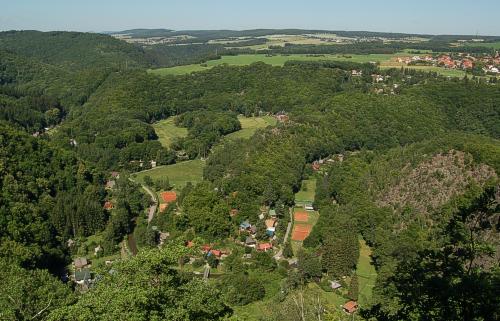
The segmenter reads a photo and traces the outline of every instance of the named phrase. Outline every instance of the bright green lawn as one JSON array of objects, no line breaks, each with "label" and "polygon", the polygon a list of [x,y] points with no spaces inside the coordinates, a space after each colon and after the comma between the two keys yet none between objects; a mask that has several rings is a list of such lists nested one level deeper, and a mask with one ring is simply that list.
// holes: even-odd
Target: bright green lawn
[{"label": "bright green lawn", "polygon": [[372,296],[372,292],[375,285],[377,274],[374,267],[371,263],[371,250],[368,246],[365,241],[361,239],[360,242],[360,255],[357,266],[356,272],[358,276],[359,286],[359,298],[358,300],[361,305],[368,303]]},{"label": "bright green lawn", "polygon": [[175,190],[179,191],[189,182],[196,183],[202,181],[203,168],[206,162],[196,159],[165,166],[160,166],[153,169],[140,172],[136,174],[134,178],[140,182],[143,183],[144,176],[149,175],[153,180],[164,179],[168,177],[170,184],[173,185]]},{"label": "bright green lawn", "polygon": [[187,135],[187,128],[177,127],[174,123],[174,118],[171,117],[153,124],[153,127],[158,137],[158,139],[163,146],[169,148],[175,138],[186,137]]},{"label": "bright green lawn", "polygon": [[241,130],[231,133],[225,137],[232,140],[241,138],[244,139],[250,138],[255,132],[258,129],[276,125],[276,119],[271,116],[255,117],[251,117],[237,116],[241,124],[242,128]]},{"label": "bright green lawn", "polygon": [[301,190],[297,193],[295,195],[295,202],[298,203],[310,202],[311,203],[314,201],[316,185],[316,178],[311,178],[313,179],[304,180],[302,183]]},{"label": "bright green lawn", "polygon": [[175,75],[188,74],[192,72],[207,70],[217,65],[225,64],[242,66],[243,65],[248,65],[255,62],[263,62],[275,66],[281,66],[286,62],[290,60],[309,61],[329,60],[344,61],[349,61],[361,63],[372,62],[370,61],[379,62],[387,61],[394,57],[409,55],[402,53],[396,54],[383,54],[361,55],[326,55],[310,56],[301,54],[297,54],[285,56],[281,55],[267,56],[263,54],[240,55],[234,56],[224,56],[220,59],[216,60],[211,60],[206,63],[207,67],[204,67],[199,64],[187,65],[149,70],[150,73],[161,75]]},{"label": "bright green lawn", "polygon": [[[466,75],[465,71],[461,70],[453,69],[448,69],[440,67],[434,66],[406,66],[405,64],[404,68],[407,69],[413,69],[423,71],[429,71],[436,72],[441,75],[445,76],[454,77],[458,77],[462,78]],[[382,69],[397,68],[401,68],[402,64],[388,64],[386,65],[382,65],[381,67]]]}]

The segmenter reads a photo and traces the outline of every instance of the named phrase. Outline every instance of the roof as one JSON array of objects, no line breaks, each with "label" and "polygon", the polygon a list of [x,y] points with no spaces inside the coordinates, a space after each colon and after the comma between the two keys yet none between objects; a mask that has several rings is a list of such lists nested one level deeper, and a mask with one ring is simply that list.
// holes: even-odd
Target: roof
[{"label": "roof", "polygon": [[208,244],[203,244],[205,245],[202,245],[201,249],[206,252],[208,252],[211,248],[212,247]]},{"label": "roof", "polygon": [[352,313],[356,311],[358,307],[358,305],[356,301],[350,301],[346,303],[345,303],[343,307],[348,313]]},{"label": "roof", "polygon": [[238,213],[239,212],[238,209],[231,209],[230,214],[230,216],[236,216]]},{"label": "roof", "polygon": [[106,188],[107,188],[111,189],[115,187],[116,183],[114,180],[110,180],[106,182]]},{"label": "roof", "polygon": [[75,272],[75,281],[81,281],[90,280],[91,278],[91,274],[89,269],[87,268]]},{"label": "roof", "polygon": [[246,244],[254,244],[256,243],[255,239],[251,238],[253,237],[248,236],[245,241]]},{"label": "roof", "polygon": [[272,216],[276,216],[276,212],[275,209],[271,209],[269,212],[269,215]]},{"label": "roof", "polygon": [[210,250],[210,253],[218,257],[220,257],[222,254],[223,253],[219,250]]},{"label": "roof", "polygon": [[114,206],[112,202],[108,201],[106,201],[104,205],[104,209],[109,210],[114,208]]},{"label": "roof", "polygon": [[79,269],[80,268],[84,267],[84,266],[88,265],[88,262],[86,258],[84,257],[80,257],[76,259],[75,259],[74,263],[75,267]]},{"label": "roof", "polygon": [[270,243],[262,243],[258,245],[258,250],[265,251],[269,249],[272,249],[273,247],[274,246]]},{"label": "roof", "polygon": [[265,222],[266,227],[269,228],[274,227],[276,222],[276,219],[267,219]]},{"label": "roof", "polygon": [[342,287],[342,285],[336,281],[330,281],[330,284],[333,289],[337,289],[341,287]]},{"label": "roof", "polygon": [[165,203],[170,203],[176,201],[177,197],[176,192],[172,191],[165,191],[167,192],[162,192],[161,195],[162,198]]},{"label": "roof", "polygon": [[192,241],[187,241],[186,244],[187,247],[190,248],[194,246],[194,242]]},{"label": "roof", "polygon": [[168,206],[168,204],[166,203],[162,203],[164,204],[160,204],[159,209],[160,212],[164,212]]},{"label": "roof", "polygon": [[241,223],[240,226],[242,228],[247,229],[251,227],[251,224],[247,221],[245,221]]},{"label": "roof", "polygon": [[111,174],[112,177],[115,178],[119,177],[119,172],[115,171],[112,171]]}]

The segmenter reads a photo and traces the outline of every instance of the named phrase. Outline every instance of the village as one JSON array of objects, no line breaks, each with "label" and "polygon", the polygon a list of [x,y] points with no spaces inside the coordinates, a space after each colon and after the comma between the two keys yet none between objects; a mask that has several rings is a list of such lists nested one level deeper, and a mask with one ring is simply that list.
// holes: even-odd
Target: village
[{"label": "village", "polygon": [[463,53],[453,55],[445,54],[433,55],[429,54],[423,55],[417,55],[406,57],[398,57],[396,62],[405,64],[408,66],[433,66],[451,69],[471,70],[476,66],[481,66],[481,70],[486,74],[495,75],[500,73],[500,53],[496,52],[495,56],[484,54],[477,57]]},{"label": "village", "polygon": [[[313,206],[316,177],[324,175],[326,168],[330,165],[344,160],[344,154],[338,154],[326,159],[320,159],[308,165],[312,174],[309,179],[305,181],[302,189],[296,195],[295,206],[286,210],[282,208],[275,208],[264,205],[260,207],[257,221],[253,222],[247,219],[240,221],[238,225],[237,237],[216,242],[205,242],[197,237],[185,240],[183,245],[193,253],[180,262],[182,270],[207,280],[213,277],[217,277],[225,273],[225,259],[233,253],[242,253],[242,259],[249,264],[257,253],[264,253],[277,262],[286,261],[287,266],[292,269],[297,268],[297,252],[302,247],[302,243],[310,234],[319,217],[319,213]],[[130,237],[122,243],[122,254],[113,258],[103,257],[101,244],[97,244],[89,256],[76,256],[69,268],[72,273],[69,278],[81,292],[85,292],[98,283],[101,277],[96,271],[107,270],[110,274],[114,273],[113,266],[115,260],[120,260],[137,254],[136,244],[130,244]],[[143,219],[150,223],[155,215],[162,215],[169,210],[179,214],[178,192],[174,190],[158,191],[158,199],[152,198],[152,202]],[[337,293],[335,297],[338,302],[346,293],[346,280],[331,279],[327,281],[330,291]],[[117,187],[117,180],[121,177],[118,172],[112,171],[104,186],[111,196]],[[151,226],[152,230],[157,231],[159,249],[172,238],[169,231],[160,231],[157,226]],[[346,314],[354,314],[360,305],[354,300],[346,300],[340,307]],[[114,210],[114,201],[111,197],[103,206],[105,210],[110,211]],[[235,207],[228,213],[231,220],[237,219],[239,211]],[[278,113],[275,117],[281,122],[290,121],[285,113]],[[94,262],[100,266],[94,271]],[[69,248],[74,244],[68,244]],[[291,253],[284,253],[291,250]]]}]

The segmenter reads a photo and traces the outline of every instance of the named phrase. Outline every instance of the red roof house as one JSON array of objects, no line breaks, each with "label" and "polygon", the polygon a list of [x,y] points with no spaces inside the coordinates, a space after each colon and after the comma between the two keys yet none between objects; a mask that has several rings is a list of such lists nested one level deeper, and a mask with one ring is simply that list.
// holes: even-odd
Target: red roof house
[{"label": "red roof house", "polygon": [[267,251],[272,249],[273,247],[274,246],[270,243],[260,243],[257,248],[258,251],[263,251],[267,252]]},{"label": "red roof house", "polygon": [[222,253],[220,250],[210,250],[210,253],[215,256],[219,258],[221,257]]},{"label": "red roof house", "polygon": [[208,244],[203,244],[201,248],[203,252],[209,252],[211,248],[212,247]]},{"label": "red roof house", "polygon": [[104,209],[109,210],[113,209],[114,207],[113,203],[109,201],[106,201],[104,205]]},{"label": "red roof house", "polygon": [[347,313],[351,314],[358,310],[358,305],[356,301],[350,301],[346,303],[345,303],[343,307],[343,310]]}]

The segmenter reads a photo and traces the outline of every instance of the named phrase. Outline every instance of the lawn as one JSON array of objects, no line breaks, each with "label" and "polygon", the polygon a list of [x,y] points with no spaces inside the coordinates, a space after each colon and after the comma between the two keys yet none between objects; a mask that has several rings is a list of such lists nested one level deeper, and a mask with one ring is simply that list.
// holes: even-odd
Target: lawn
[{"label": "lawn", "polygon": [[153,127],[158,137],[158,139],[163,146],[169,148],[175,138],[186,137],[187,135],[187,128],[177,127],[174,123],[174,118],[170,118],[166,119],[153,124]]},{"label": "lawn", "polygon": [[180,75],[200,71],[207,70],[217,65],[225,64],[239,66],[248,65],[255,62],[263,62],[275,66],[282,66],[286,62],[291,60],[308,61],[330,60],[335,61],[349,61],[361,63],[372,62],[382,62],[387,61],[397,56],[408,56],[408,54],[402,53],[395,54],[383,54],[361,55],[313,55],[315,56],[301,54],[285,55],[287,56],[279,55],[267,56],[263,54],[256,54],[229,56],[223,56],[221,59],[208,61],[205,67],[199,64],[188,65],[148,70],[150,73],[160,75]]},{"label": "lawn", "polygon": [[313,179],[304,180],[302,183],[301,190],[297,193],[295,195],[295,201],[297,204],[302,203],[311,203],[314,201],[316,185],[316,178],[311,178]]},{"label": "lawn", "polygon": [[225,137],[228,139],[234,140],[237,139],[247,139],[251,137],[255,132],[258,129],[276,125],[276,119],[270,116],[256,117],[251,117],[237,116],[240,122],[242,127],[242,129],[236,132],[230,134]]},{"label": "lawn", "polygon": [[161,166],[134,174],[133,178],[141,183],[144,183],[144,176],[149,175],[153,180],[164,179],[168,177],[170,184],[174,186],[174,190],[179,191],[189,182],[196,183],[202,181],[203,168],[206,162],[196,159],[165,166]]},{"label": "lawn", "polygon": [[358,276],[359,286],[359,298],[358,300],[361,305],[368,303],[372,296],[372,292],[375,285],[377,274],[374,267],[371,263],[371,250],[364,240],[360,239],[360,255],[357,266],[356,271]]}]

